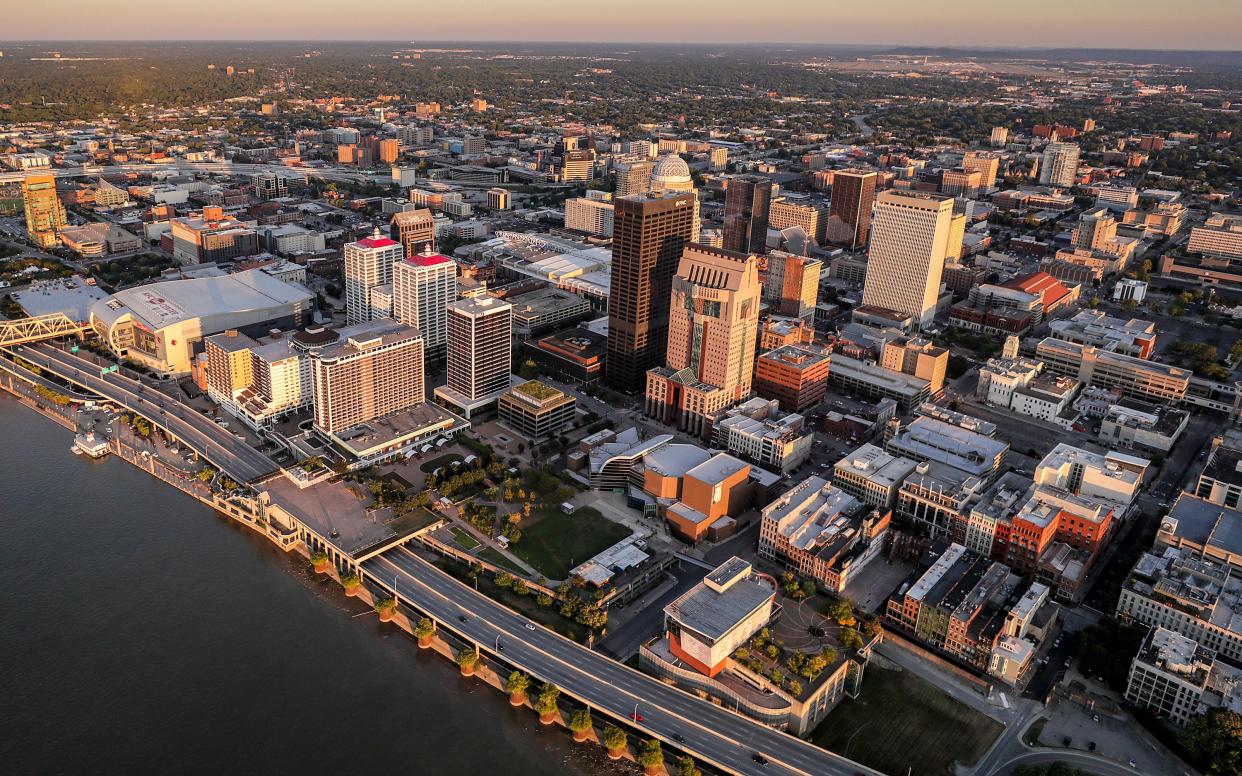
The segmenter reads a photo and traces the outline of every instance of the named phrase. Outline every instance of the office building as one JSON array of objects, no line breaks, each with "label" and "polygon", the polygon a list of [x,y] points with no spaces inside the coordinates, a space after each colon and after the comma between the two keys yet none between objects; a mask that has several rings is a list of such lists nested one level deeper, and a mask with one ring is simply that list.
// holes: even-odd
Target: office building
[{"label": "office building", "polygon": [[1192,226],[1186,249],[1188,253],[1233,259],[1242,258],[1242,215],[1234,214],[1215,213],[1210,215],[1202,226]]},{"label": "office building", "polygon": [[772,180],[761,176],[744,175],[728,179],[725,202],[723,245],[725,250],[742,253],[759,254],[766,252],[766,244],[769,221],[769,210],[772,192]]},{"label": "office building", "polygon": [[984,191],[988,191],[996,187],[996,182],[999,172],[1000,154],[992,152],[970,151],[963,156],[963,169],[968,172],[979,171],[982,176],[980,184]]},{"label": "office building", "polygon": [[810,456],[814,435],[806,426],[803,416],[793,413],[782,413],[777,408],[777,402],[756,397],[726,411],[712,422],[712,446],[776,473],[787,474],[801,466]]},{"label": "office building", "polygon": [[444,362],[447,343],[447,307],[456,297],[456,263],[445,255],[426,253],[408,255],[396,260],[392,268],[392,317],[409,326],[416,327],[423,335],[425,356],[429,364]]},{"label": "office building", "polygon": [[647,371],[645,414],[695,435],[705,434],[711,416],[748,396],[751,391],[761,291],[758,275],[758,262],[755,256],[689,244],[685,249],[672,282],[665,366]]},{"label": "office building", "polygon": [[1039,462],[1034,471],[1033,480],[1037,485],[1052,486],[1115,508],[1119,515],[1124,514],[1136,497],[1151,461],[1114,451],[1102,454],[1075,447],[1065,443],[1060,443]]},{"label": "office building", "polygon": [[614,206],[612,202],[593,198],[584,197],[570,199],[565,202],[565,228],[598,237],[612,237],[614,226]]},{"label": "office building", "polygon": [[887,369],[872,361],[853,358],[840,353],[832,353],[829,358],[829,384],[851,393],[880,398],[890,398],[896,401],[905,409],[915,406],[931,398],[930,383],[924,379]]},{"label": "office building", "polygon": [[830,225],[829,239],[833,242],[855,248],[866,245],[869,238],[878,180],[878,172],[858,169],[839,170],[834,173],[829,213]]},{"label": "office building", "polygon": [[436,396],[467,419],[491,405],[511,386],[512,305],[493,296],[484,295],[451,302],[447,310],[448,335],[447,352],[447,385],[435,389]]},{"label": "office building", "polygon": [[886,341],[883,345],[880,356],[880,364],[883,368],[910,375],[928,381],[928,389],[933,397],[939,394],[944,385],[949,356],[948,349],[937,346],[930,340],[914,337]]},{"label": "office building", "polygon": [[487,205],[488,209],[494,211],[510,209],[510,194],[508,190],[501,188],[492,188],[487,191]]},{"label": "office building", "polygon": [[685,246],[691,239],[696,201],[692,193],[671,193],[666,195],[644,194],[615,200],[614,234],[608,309],[609,314],[607,380],[614,388],[629,393],[640,391],[645,385],[647,370],[664,364],[668,338],[668,319],[672,282]]},{"label": "office building", "polygon": [[800,226],[808,237],[818,244],[826,242],[829,216],[824,208],[817,205],[788,200],[782,196],[771,201],[769,208],[769,227],[782,230]]},{"label": "office building", "polygon": [[798,345],[786,345],[761,354],[756,361],[754,389],[759,396],[778,401],[782,409],[788,412],[801,412],[812,407],[821,401],[826,393],[830,370],[830,356],[819,350]]},{"label": "office building", "polygon": [[26,228],[31,241],[41,248],[46,249],[57,246],[60,241],[58,232],[67,226],[67,215],[63,204],[56,193],[55,175],[29,175],[22,180],[22,191]]},{"label": "office building", "polygon": [[1126,320],[1109,316],[1101,310],[1082,310],[1070,318],[1049,321],[1050,336],[1065,341],[1086,345],[1140,359],[1150,359],[1154,353],[1157,337],[1156,325],[1150,321],[1135,319]]},{"label": "office building", "polygon": [[996,147],[1002,147],[1007,144],[1009,136],[1009,130],[1005,127],[994,127],[991,132],[989,141],[991,146]]},{"label": "office building", "polygon": [[799,575],[811,578],[817,587],[839,596],[854,576],[880,555],[892,513],[867,505],[817,476],[811,475],[762,509],[758,550],[759,555],[789,568]]},{"label": "office building", "polygon": [[251,181],[256,199],[264,201],[288,196],[288,183],[286,178],[275,173],[256,173],[251,176]]},{"label": "office building", "polygon": [[842,458],[833,467],[833,482],[835,486],[865,503],[890,511],[896,503],[897,494],[902,482],[916,470],[917,461],[892,454],[868,442]]},{"label": "office building", "polygon": [[220,207],[205,207],[197,217],[189,216],[170,219],[170,233],[173,245],[173,258],[183,264],[214,263],[227,261],[259,253],[257,235],[252,226],[225,215]]},{"label": "office building", "polygon": [[980,170],[945,170],[942,175],[940,187],[940,192],[948,196],[961,197],[972,199],[979,197],[983,190],[984,173]]},{"label": "office building", "polygon": [[338,435],[349,429],[413,407],[425,401],[423,378],[423,340],[418,330],[393,320],[377,320],[346,327],[339,331],[339,339],[334,343],[311,352],[311,370],[313,378],[315,428],[325,434]]},{"label": "office building", "polygon": [[434,252],[436,232],[434,217],[430,209],[421,208],[394,213],[391,224],[392,228],[391,237],[400,243],[405,256],[417,256],[429,251]]},{"label": "office building", "polygon": [[1158,403],[1180,401],[1186,397],[1192,373],[1188,370],[1076,343],[1049,337],[1037,344],[1036,357],[1044,363],[1046,369],[1055,373],[1074,377],[1085,386],[1118,388],[1128,397]]},{"label": "office building", "polygon": [[992,480],[1000,471],[1009,448],[1009,443],[933,417],[921,416],[901,427],[897,419],[889,422],[898,430],[889,437],[885,446],[889,453],[917,461],[937,462],[954,468],[987,482]]},{"label": "office building", "polygon": [[646,193],[650,188],[652,173],[656,163],[647,157],[643,159],[629,159],[617,162],[615,166],[616,178],[615,197],[619,198]]},{"label": "office building", "polygon": [[764,299],[779,315],[808,321],[814,316],[824,264],[819,260],[780,251],[774,251],[767,255],[767,268],[762,278]]},{"label": "office building", "polygon": [[1045,146],[1040,167],[1039,182],[1044,185],[1069,188],[1076,184],[1080,150],[1076,143],[1050,142]]},{"label": "office building", "polygon": [[1211,707],[1242,708],[1242,670],[1223,664],[1216,659],[1216,652],[1191,639],[1165,628],[1154,626],[1148,632],[1138,652],[1132,659],[1124,698],[1128,704],[1145,709],[1174,727],[1183,728],[1193,717],[1204,713]]},{"label": "office building", "polygon": [[576,398],[537,380],[531,380],[513,387],[499,395],[497,406],[499,419],[531,442],[542,441],[573,425],[575,418]]},{"label": "office building", "polygon": [[352,325],[391,316],[391,304],[393,266],[405,256],[400,243],[384,236],[376,229],[371,237],[344,245],[344,270],[347,322]]},{"label": "office building", "polygon": [[863,298],[864,306],[874,306],[912,316],[916,326],[930,325],[935,314],[953,212],[953,199],[939,194],[885,191],[877,197]]}]

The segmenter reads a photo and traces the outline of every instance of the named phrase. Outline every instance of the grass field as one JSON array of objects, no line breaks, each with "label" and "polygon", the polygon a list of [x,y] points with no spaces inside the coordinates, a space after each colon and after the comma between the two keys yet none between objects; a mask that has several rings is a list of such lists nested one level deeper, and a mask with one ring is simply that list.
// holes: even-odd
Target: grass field
[{"label": "grass field", "polygon": [[512,561],[493,548],[488,547],[476,553],[476,557],[481,560],[486,561],[521,575],[525,575],[527,573]]},{"label": "grass field", "polygon": [[476,549],[481,543],[464,530],[456,526],[452,526],[448,529],[453,534],[455,542],[464,549],[468,551]]},{"label": "grass field", "polygon": [[866,668],[861,695],[858,700],[845,698],[811,734],[814,743],[872,768],[891,774],[906,774],[909,767],[911,776],[944,776],[951,774],[954,761],[971,764],[981,757],[1003,729],[1002,725],[959,702],[929,683],[905,671],[885,669],[873,664]]},{"label": "grass field", "polygon": [[523,537],[509,550],[551,580],[565,580],[571,569],[630,535],[630,529],[605,518],[597,510],[587,507],[569,516],[556,507],[546,506],[538,510],[538,519],[522,527]]}]

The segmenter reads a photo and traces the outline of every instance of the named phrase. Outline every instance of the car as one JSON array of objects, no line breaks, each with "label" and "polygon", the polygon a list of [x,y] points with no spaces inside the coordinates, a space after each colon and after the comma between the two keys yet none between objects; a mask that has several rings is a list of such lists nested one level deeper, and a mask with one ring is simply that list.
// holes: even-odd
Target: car
[{"label": "car", "polygon": [[1096,751],[1096,746],[1097,746],[1095,741],[1089,741],[1088,744],[1088,750],[1092,752]]},{"label": "car", "polygon": [[459,615],[458,618],[459,622],[464,623],[468,622],[468,618],[464,615]]},{"label": "car", "polygon": [[643,722],[645,719],[645,717],[636,711],[628,716],[635,722]]},{"label": "car", "polygon": [[1137,764],[1135,760],[1131,757],[1128,761],[1128,764],[1130,768],[1137,768]]},{"label": "car", "polygon": [[1098,712],[1092,715],[1092,717],[1093,721],[1097,723],[1101,720],[1100,719]]},{"label": "car", "polygon": [[685,742],[685,737],[679,733],[673,733],[672,736],[673,739],[678,742]]},{"label": "car", "polygon": [[536,630],[536,626],[532,623],[527,623],[525,624],[525,628],[532,631]]},{"label": "car", "polygon": [[768,759],[761,753],[756,752],[752,754],[752,760],[757,764],[762,766],[768,764]]},{"label": "car", "polygon": [[1072,738],[1068,737],[1063,737],[1063,747],[1070,747],[1072,743]]}]

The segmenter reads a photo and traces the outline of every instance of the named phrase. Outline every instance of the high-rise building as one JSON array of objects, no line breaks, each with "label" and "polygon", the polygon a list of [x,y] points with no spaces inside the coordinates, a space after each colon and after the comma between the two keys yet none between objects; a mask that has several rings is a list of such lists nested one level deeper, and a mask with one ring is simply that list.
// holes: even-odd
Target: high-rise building
[{"label": "high-rise building", "polygon": [[1008,143],[1009,131],[1007,127],[994,127],[991,132],[990,143],[993,147],[1003,147]]},{"label": "high-rise building", "polygon": [[507,210],[510,206],[510,195],[508,190],[498,187],[487,190],[488,208],[492,210]]},{"label": "high-rise building", "polygon": [[1081,213],[1078,223],[1071,236],[1073,247],[1095,250],[1106,250],[1109,243],[1115,240],[1117,232],[1117,221],[1105,207]]},{"label": "high-rise building", "polygon": [[438,363],[444,361],[447,342],[447,307],[456,296],[456,263],[448,257],[428,251],[397,260],[393,267],[392,317],[407,325],[417,327],[423,335],[425,354],[428,363]]},{"label": "high-rise building", "polygon": [[833,180],[829,214],[830,220],[829,240],[855,248],[866,244],[870,233],[873,206],[875,201],[878,172],[858,169],[836,171]]},{"label": "high-rise building", "polygon": [[392,163],[396,162],[400,154],[400,144],[398,140],[393,138],[382,139],[378,143],[378,151],[377,155],[380,163],[391,165]]},{"label": "high-rise building", "polygon": [[689,168],[685,161],[676,153],[668,153],[660,158],[653,169],[650,184],[650,190],[656,193],[681,192],[689,192],[694,196],[693,205],[693,220],[690,241],[698,242],[700,230],[700,203]]},{"label": "high-rise building", "polygon": [[429,250],[435,252],[435,226],[434,217],[430,209],[421,208],[394,214],[392,221],[391,237],[400,242],[406,256],[411,256],[421,254]]},{"label": "high-rise building", "polygon": [[436,396],[467,418],[492,404],[510,387],[513,307],[510,303],[490,295],[482,295],[453,302],[447,306],[448,341],[447,354],[447,384],[435,390]]},{"label": "high-rise building", "polygon": [[729,179],[726,192],[723,240],[723,249],[735,252],[761,254],[766,253],[766,243],[772,187],[771,179],[760,176],[745,175]]},{"label": "high-rise building", "polygon": [[367,422],[411,408],[424,402],[423,340],[419,330],[392,320],[379,320],[349,326],[339,330],[339,341],[310,353],[313,384],[315,428],[324,433],[334,434]]},{"label": "high-rise building", "polygon": [[1072,143],[1051,142],[1044,148],[1040,169],[1039,183],[1043,184],[1068,188],[1073,186],[1077,178],[1080,150],[1078,146]]},{"label": "high-rise building", "polygon": [[44,249],[54,247],[60,243],[58,232],[67,226],[67,217],[64,205],[57,196],[54,175],[36,175],[23,178],[22,189],[27,231],[30,238],[35,244]]},{"label": "high-rise building", "polygon": [[995,187],[999,171],[1000,157],[998,153],[975,151],[970,151],[963,156],[963,169],[968,172],[978,171],[982,173],[982,179],[981,184],[984,190],[989,190]]},{"label": "high-rise building", "polygon": [[391,288],[394,263],[402,259],[404,254],[401,244],[387,237],[383,237],[377,227],[372,236],[344,245],[344,270],[347,322],[352,325],[391,316]]},{"label": "high-rise building", "polygon": [[691,240],[696,202],[693,192],[645,194],[621,198],[614,202],[614,225],[609,302],[607,381],[615,388],[630,393],[640,391],[645,384],[646,370],[663,364],[667,345],[668,310],[672,279],[685,246]]},{"label": "high-rise building", "polygon": [[977,198],[983,190],[983,172],[979,170],[947,170],[943,172],[940,190],[944,194],[969,198]]},{"label": "high-rise building", "polygon": [[884,191],[877,197],[863,298],[863,305],[878,307],[912,316],[917,326],[929,325],[934,318],[953,215],[953,199],[937,193]]},{"label": "high-rise building", "polygon": [[779,315],[797,318],[805,320],[813,317],[818,298],[818,292],[823,266],[821,261],[780,251],[774,251],[767,256],[767,268],[762,287],[763,297]]},{"label": "high-rise building", "polygon": [[583,197],[566,200],[565,206],[565,228],[601,237],[609,237],[613,236],[614,220],[614,207],[612,202],[599,199]]},{"label": "high-rise building", "polygon": [[615,197],[619,198],[644,193],[650,188],[652,174],[655,164],[651,159],[647,158],[620,161],[615,164],[616,180]]},{"label": "high-rise building", "polygon": [[673,280],[669,308],[666,365],[647,371],[646,414],[692,434],[703,435],[710,431],[710,417],[747,397],[751,393],[761,292],[757,256],[693,244],[686,246]]}]

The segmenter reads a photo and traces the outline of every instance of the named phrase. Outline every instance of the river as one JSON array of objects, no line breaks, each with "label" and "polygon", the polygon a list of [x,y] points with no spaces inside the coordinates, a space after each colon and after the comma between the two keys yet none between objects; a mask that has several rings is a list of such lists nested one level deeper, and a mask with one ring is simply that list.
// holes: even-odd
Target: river
[{"label": "river", "polygon": [[70,433],[0,393],[0,734],[0,764],[10,774],[276,774],[593,774],[616,771],[597,746],[572,744],[566,730],[541,728],[531,710],[511,710],[505,697],[475,680],[462,679],[448,660],[417,650],[410,638],[362,611],[361,606],[307,572],[304,561],[285,554],[199,503],[114,457],[95,462],[69,453]]}]

